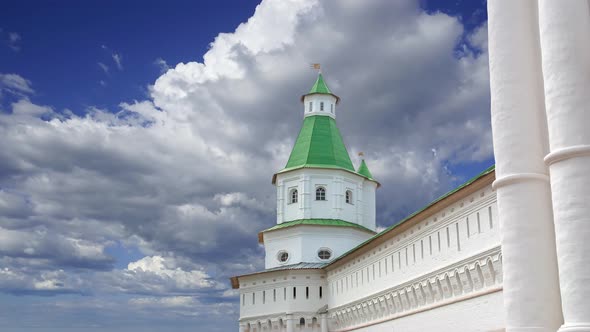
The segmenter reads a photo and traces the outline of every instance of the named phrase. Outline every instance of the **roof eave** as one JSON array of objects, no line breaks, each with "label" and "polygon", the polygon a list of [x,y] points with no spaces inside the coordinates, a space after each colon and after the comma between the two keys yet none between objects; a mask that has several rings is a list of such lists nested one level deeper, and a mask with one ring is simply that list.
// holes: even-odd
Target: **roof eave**
[{"label": "roof eave", "polygon": [[311,93],[305,94],[301,96],[300,100],[303,104],[305,96],[316,95],[320,94],[323,95],[330,95],[336,98],[336,104],[339,104],[341,98],[335,94],[329,93],[313,92],[315,93]]},{"label": "roof eave", "polygon": [[350,170],[342,167],[336,166],[309,165],[302,165],[299,166],[288,168],[283,169],[273,175],[271,183],[275,185],[278,174],[286,173],[287,172],[301,169],[305,168],[316,169],[333,169],[345,171],[362,177],[369,181],[376,183],[378,189],[382,185],[377,180],[368,177],[355,171]]}]

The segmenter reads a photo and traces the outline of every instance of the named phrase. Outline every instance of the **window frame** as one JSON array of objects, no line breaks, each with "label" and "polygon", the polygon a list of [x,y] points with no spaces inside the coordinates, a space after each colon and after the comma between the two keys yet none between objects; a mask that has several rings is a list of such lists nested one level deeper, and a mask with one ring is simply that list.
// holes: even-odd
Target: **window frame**
[{"label": "window frame", "polygon": [[315,195],[315,200],[318,201],[327,201],[327,190],[325,186],[323,186],[319,185],[321,186],[316,186]]},{"label": "window frame", "polygon": [[345,192],[345,201],[347,204],[354,205],[354,195],[352,190],[351,189],[347,189]]},{"label": "window frame", "polygon": [[[284,250],[279,250],[277,253],[276,258],[280,265],[281,264],[285,264],[289,261],[290,257],[290,255],[288,251]],[[282,260],[282,256],[285,255],[286,253],[286,259],[284,260]]]},{"label": "window frame", "polygon": [[[321,247],[323,248],[319,248],[317,252],[317,258],[321,261],[326,261],[330,260],[333,256],[333,254],[332,250],[326,247]],[[323,252],[326,252],[330,255],[326,258],[323,258],[319,255]]]},{"label": "window frame", "polygon": [[288,193],[289,193],[288,200],[288,204],[294,204],[298,203],[298,189],[296,188],[291,188]]}]

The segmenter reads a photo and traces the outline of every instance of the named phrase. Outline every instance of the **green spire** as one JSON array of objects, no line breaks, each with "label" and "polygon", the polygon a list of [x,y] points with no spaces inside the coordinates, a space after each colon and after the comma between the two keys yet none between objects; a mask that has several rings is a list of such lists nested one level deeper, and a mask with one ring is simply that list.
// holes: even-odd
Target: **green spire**
[{"label": "green spire", "polygon": [[354,168],[334,119],[328,116],[321,116],[309,116],[305,118],[300,132],[284,170],[306,167],[338,168],[348,170],[354,172]]},{"label": "green spire", "polygon": [[373,179],[372,175],[367,166],[364,159],[363,158],[361,164],[359,167],[357,171],[357,173],[366,177],[369,179],[373,180]]},{"label": "green spire", "polygon": [[322,74],[320,73],[315,83],[311,89],[309,93],[310,94],[316,94],[314,93],[323,94],[332,94],[324,80]]}]

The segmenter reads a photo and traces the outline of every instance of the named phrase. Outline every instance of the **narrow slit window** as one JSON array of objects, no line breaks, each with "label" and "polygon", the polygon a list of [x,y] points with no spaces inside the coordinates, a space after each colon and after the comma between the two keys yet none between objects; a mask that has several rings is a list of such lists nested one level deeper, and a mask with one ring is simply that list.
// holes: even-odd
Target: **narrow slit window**
[{"label": "narrow slit window", "polygon": [[330,104],[330,109],[331,113],[334,113],[334,104]]},{"label": "narrow slit window", "polygon": [[306,299],[309,299],[309,287],[306,287]]},{"label": "narrow slit window", "polygon": [[468,239],[470,236],[470,230],[469,217],[466,218],[467,234]]},{"label": "narrow slit window", "polygon": [[320,111],[324,111],[324,102],[320,102]]},{"label": "narrow slit window", "polygon": [[461,250],[460,243],[460,236],[458,223],[455,224],[456,228],[457,244],[457,250],[459,251]]},{"label": "narrow slit window", "polygon": [[265,304],[265,297],[266,293],[264,290],[262,293],[262,303]]},{"label": "narrow slit window", "polygon": [[313,103],[311,102],[309,102],[309,112],[312,112],[313,110]]},{"label": "narrow slit window", "polygon": [[481,229],[480,214],[478,211],[476,215],[477,217],[477,223],[478,233],[481,233]]},{"label": "narrow slit window", "polygon": [[284,299],[286,302],[287,298],[287,289],[285,286],[284,291]]},{"label": "narrow slit window", "polygon": [[255,302],[255,293],[252,293],[252,303],[254,306]]},{"label": "narrow slit window", "polygon": [[490,229],[494,228],[493,227],[492,214],[492,207],[490,207],[492,206],[488,207],[489,217],[489,221]]},{"label": "narrow slit window", "polygon": [[293,299],[296,299],[296,294],[297,296],[296,291],[296,287],[293,287]]},{"label": "narrow slit window", "polygon": [[323,295],[322,292],[322,286],[319,286],[319,298],[321,299]]},{"label": "narrow slit window", "polygon": [[276,289],[273,289],[273,300],[275,303],[277,299],[276,294]]}]

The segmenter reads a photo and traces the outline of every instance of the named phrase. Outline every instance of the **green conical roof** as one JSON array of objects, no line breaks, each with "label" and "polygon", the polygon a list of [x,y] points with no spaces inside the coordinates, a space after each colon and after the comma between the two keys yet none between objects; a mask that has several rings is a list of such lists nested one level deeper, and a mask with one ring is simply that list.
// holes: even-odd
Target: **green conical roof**
[{"label": "green conical roof", "polygon": [[311,89],[309,93],[310,94],[318,93],[321,94],[332,94],[324,80],[322,74],[320,73],[315,83]]},{"label": "green conical roof", "polygon": [[327,94],[331,95],[336,98],[336,104],[338,104],[341,98],[337,96],[332,93],[325,82],[322,74],[320,73],[316,81],[309,92],[301,97],[301,101],[303,102],[305,96],[316,94]]},{"label": "green conical roof", "polygon": [[334,119],[328,116],[317,116],[309,116],[305,118],[300,132],[284,170],[306,167],[337,168],[344,169],[355,172],[354,168]]},{"label": "green conical roof", "polygon": [[363,159],[357,171],[357,173],[366,177],[369,179],[373,179],[373,177],[366,164],[364,159]]}]

